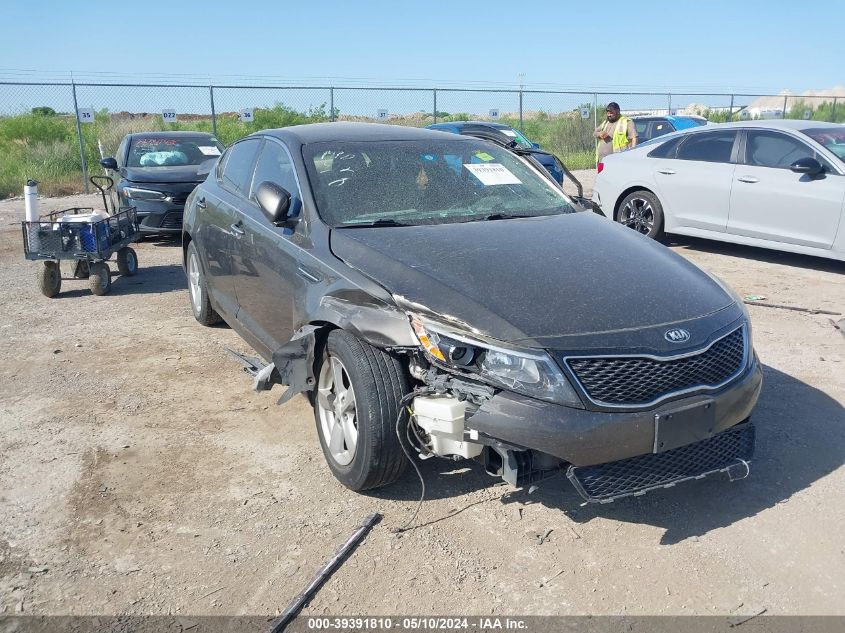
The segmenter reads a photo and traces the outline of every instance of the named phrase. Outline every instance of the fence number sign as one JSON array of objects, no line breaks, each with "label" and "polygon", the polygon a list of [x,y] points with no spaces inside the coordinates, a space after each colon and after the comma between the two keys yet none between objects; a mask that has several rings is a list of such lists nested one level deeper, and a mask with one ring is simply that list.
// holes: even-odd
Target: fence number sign
[{"label": "fence number sign", "polygon": [[582,119],[588,119],[590,115],[590,109],[588,108],[580,108],[580,115]]},{"label": "fence number sign", "polygon": [[239,111],[239,117],[241,122],[254,122],[254,113],[253,109],[249,108],[244,108]]},{"label": "fence number sign", "polygon": [[172,109],[163,109],[162,112],[163,123],[176,123],[178,119],[177,120],[177,115],[176,110]]},{"label": "fence number sign", "polygon": [[93,108],[81,108],[77,110],[78,118],[79,123],[95,123],[95,117]]},{"label": "fence number sign", "polygon": [[378,109],[377,112],[377,117],[375,117],[379,120],[384,120],[388,119],[388,110],[386,109]]},{"label": "fence number sign", "polygon": [[809,120],[811,116],[811,111],[809,110],[805,110],[803,113],[803,119],[805,120]]},{"label": "fence number sign", "polygon": [[489,110],[489,117],[494,120],[498,119],[499,117],[499,110],[498,108],[494,108]]}]

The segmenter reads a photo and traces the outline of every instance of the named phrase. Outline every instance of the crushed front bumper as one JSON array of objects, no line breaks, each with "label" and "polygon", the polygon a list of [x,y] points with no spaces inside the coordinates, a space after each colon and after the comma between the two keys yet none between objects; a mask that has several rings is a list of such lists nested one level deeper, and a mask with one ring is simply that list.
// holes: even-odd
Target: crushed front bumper
[{"label": "crushed front bumper", "polygon": [[[465,427],[471,436],[500,451],[534,450],[557,458],[567,463],[569,477],[588,501],[604,501],[635,494],[720,471],[747,470],[747,463],[751,456],[747,441],[753,449],[753,428],[748,421],[762,388],[762,371],[756,356],[741,376],[717,392],[699,394],[664,403],[652,409],[633,411],[603,411],[571,408],[536,400],[507,392],[500,392],[466,417]],[[726,452],[724,442],[734,447]],[[732,443],[737,436],[742,442]]]}]

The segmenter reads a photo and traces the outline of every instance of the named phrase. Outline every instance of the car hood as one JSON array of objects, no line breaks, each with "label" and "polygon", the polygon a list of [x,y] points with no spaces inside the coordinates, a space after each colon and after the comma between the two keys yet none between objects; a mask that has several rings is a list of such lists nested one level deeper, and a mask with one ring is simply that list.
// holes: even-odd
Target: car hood
[{"label": "car hood", "polygon": [[734,299],[709,276],[672,251],[627,228],[588,212],[533,218],[408,227],[340,228],[331,231],[331,247],[336,256],[383,286],[407,306],[454,323],[472,332],[502,341],[547,347],[537,340],[624,331],[686,321],[714,313],[734,303]]},{"label": "car hood", "polygon": [[203,175],[199,175],[198,171],[201,165],[189,165],[187,166],[149,167],[133,167],[125,168],[122,175],[127,180],[137,183],[198,183],[204,181],[208,172],[206,168]]}]

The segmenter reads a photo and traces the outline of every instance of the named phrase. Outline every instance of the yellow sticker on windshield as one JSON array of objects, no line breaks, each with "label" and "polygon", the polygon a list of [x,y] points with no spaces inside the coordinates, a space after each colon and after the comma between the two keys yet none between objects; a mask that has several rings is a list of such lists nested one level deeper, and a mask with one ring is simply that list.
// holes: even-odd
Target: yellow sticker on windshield
[{"label": "yellow sticker on windshield", "polygon": [[475,152],[474,156],[486,162],[488,162],[494,160],[493,156],[485,152]]}]

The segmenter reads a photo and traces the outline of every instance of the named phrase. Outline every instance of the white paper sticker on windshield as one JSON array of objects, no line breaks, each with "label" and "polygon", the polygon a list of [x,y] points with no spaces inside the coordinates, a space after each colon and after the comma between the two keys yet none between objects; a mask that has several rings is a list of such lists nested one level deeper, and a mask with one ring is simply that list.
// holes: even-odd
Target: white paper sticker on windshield
[{"label": "white paper sticker on windshield", "polygon": [[488,185],[523,184],[515,175],[502,165],[497,163],[489,163],[487,164],[464,164],[464,167],[468,169],[482,184]]},{"label": "white paper sticker on windshield", "polygon": [[516,132],[512,130],[505,129],[501,129],[500,131],[507,136],[512,137],[516,137]]},{"label": "white paper sticker on windshield", "polygon": [[199,150],[201,151],[203,155],[208,156],[219,156],[221,153],[219,149],[215,146],[199,146]]}]

